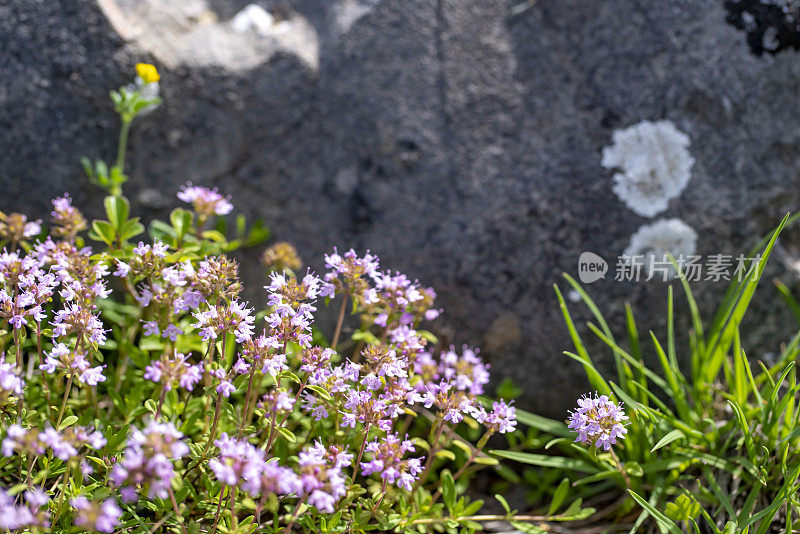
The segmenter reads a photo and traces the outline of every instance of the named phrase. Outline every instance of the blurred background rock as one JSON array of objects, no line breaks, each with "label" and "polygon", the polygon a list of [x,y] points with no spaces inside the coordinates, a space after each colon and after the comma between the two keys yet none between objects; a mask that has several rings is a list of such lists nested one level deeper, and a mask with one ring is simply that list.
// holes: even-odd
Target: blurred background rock
[{"label": "blurred background rock", "polygon": [[[102,194],[83,177],[78,157],[113,158],[118,125],[107,92],[131,80],[134,63],[147,60],[160,67],[163,106],[133,127],[126,192],[144,217],[165,216],[176,204],[175,191],[186,181],[219,187],[250,218],[264,217],[278,238],[295,244],[309,266],[320,271],[322,255],[335,245],[375,251],[385,267],[402,271],[436,288],[444,314],[436,326],[446,340],[482,346],[498,377],[509,376],[525,391],[520,404],[559,418],[587,384],[578,365],[560,354],[570,346],[551,285],[566,271],[575,275],[580,252],[593,251],[610,262],[610,275],[588,288],[621,332],[623,303],[630,299],[644,326],[664,335],[665,283],[614,282],[615,258],[627,248],[635,231],[649,221],[626,207],[612,192],[612,172],[601,165],[603,148],[612,144],[613,132],[644,121],[669,120],[690,139],[691,179],[662,215],[681,219],[697,232],[697,253],[735,255],[748,250],[798,203],[800,175],[800,63],[795,51],[757,55],[720,0],[529,1],[485,0],[240,0],[0,0],[0,210],[19,209],[46,220],[52,197],[68,191],[82,207]],[[794,328],[766,279],[748,331],[755,357],[778,349]],[[257,250],[238,255],[254,302],[264,281]],[[791,282],[795,255],[790,232],[770,273]],[[723,282],[697,286],[705,314],[724,289]],[[611,364],[609,351],[595,351],[599,365]]]}]

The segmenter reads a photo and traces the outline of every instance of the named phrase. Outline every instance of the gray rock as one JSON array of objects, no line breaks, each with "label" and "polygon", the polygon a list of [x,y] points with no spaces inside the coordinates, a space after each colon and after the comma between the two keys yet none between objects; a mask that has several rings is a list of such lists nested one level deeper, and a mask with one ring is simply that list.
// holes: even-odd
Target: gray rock
[{"label": "gray rock", "polygon": [[[510,376],[526,391],[521,404],[558,417],[587,386],[579,366],[560,353],[571,348],[551,286],[564,270],[575,275],[579,253],[589,249],[614,263],[637,228],[649,221],[628,210],[612,191],[611,172],[601,167],[601,152],[615,130],[646,120],[668,119],[692,139],[693,179],[663,215],[681,218],[699,232],[698,252],[736,254],[753,246],[797,202],[800,171],[799,63],[793,51],[759,58],[751,55],[742,33],[728,24],[720,2],[646,0],[535,2],[518,10],[519,1],[328,0],[256,1],[280,21],[296,23],[286,36],[235,33],[229,22],[250,0],[119,2],[114,27],[93,0],[0,1],[0,174],[5,193],[0,209],[23,209],[35,217],[46,217],[51,197],[68,190],[82,205],[100,196],[81,176],[78,156],[111,158],[115,150],[117,122],[106,93],[128,81],[135,61],[150,60],[161,66],[163,106],[136,125],[131,137],[128,194],[148,218],[168,214],[167,200],[185,180],[221,187],[249,217],[264,217],[279,238],[294,243],[314,269],[321,269],[321,255],[335,246],[373,249],[386,267],[403,271],[436,288],[445,313],[437,327],[450,342],[479,344],[485,340],[497,377]],[[622,336],[623,303],[628,299],[641,314],[642,334],[649,328],[664,336],[665,284],[615,282],[612,275],[589,288]],[[774,351],[790,330],[772,304],[769,286],[751,322],[754,348]],[[254,251],[240,255],[256,300],[263,276]],[[725,287],[717,282],[697,288],[706,314]],[[609,351],[593,351],[601,367],[611,364]]]}]

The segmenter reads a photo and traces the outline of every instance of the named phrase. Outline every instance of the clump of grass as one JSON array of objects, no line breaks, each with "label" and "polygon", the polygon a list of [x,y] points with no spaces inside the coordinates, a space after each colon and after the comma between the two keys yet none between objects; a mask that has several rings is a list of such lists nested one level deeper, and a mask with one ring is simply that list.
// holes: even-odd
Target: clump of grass
[{"label": "clump of grass", "polygon": [[[564,354],[581,363],[592,388],[599,394],[626,405],[625,437],[607,450],[575,443],[575,433],[562,423],[518,410],[519,422],[529,426],[537,439],[519,442],[510,450],[492,450],[494,456],[550,469],[565,475],[563,492],[604,504],[604,508],[588,519],[596,524],[605,523],[610,530],[712,533],[747,533],[791,532],[800,528],[797,491],[800,486],[800,404],[796,365],[800,349],[800,332],[784,347],[774,364],[750,361],[740,335],[741,325],[780,233],[791,220],[788,215],[774,231],[751,252],[748,275],[732,282],[711,322],[703,322],[688,282],[679,274],[677,280],[685,296],[691,318],[688,354],[679,354],[676,341],[673,288],[669,286],[666,305],[667,339],[660,339],[652,332],[641,336],[630,306],[626,306],[625,341],[618,341],[596,304],[574,279],[565,274],[566,283],[577,292],[595,318],[586,325],[588,332],[611,350],[617,371],[614,377],[604,376],[597,368],[558,286],[555,291],[575,349]],[[546,449],[545,454],[529,451],[532,444]],[[798,309],[784,285],[781,293]],[[655,369],[645,364],[645,360],[659,362]]]}]

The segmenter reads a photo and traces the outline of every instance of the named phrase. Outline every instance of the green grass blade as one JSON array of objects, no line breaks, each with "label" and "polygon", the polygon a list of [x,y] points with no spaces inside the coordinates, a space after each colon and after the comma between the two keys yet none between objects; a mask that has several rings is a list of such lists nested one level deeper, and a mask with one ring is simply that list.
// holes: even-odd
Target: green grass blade
[{"label": "green grass blade", "polygon": [[631,365],[642,372],[655,384],[666,392],[669,392],[667,382],[647,367],[641,362],[634,358],[612,340],[604,335],[597,327],[591,323],[587,323],[587,325],[592,332],[600,339],[615,351]]},{"label": "green grass blade", "polygon": [[652,448],[650,452],[654,452],[662,447],[679,439],[685,439],[685,434],[681,430],[675,429],[668,433],[656,443],[656,445]]},{"label": "green grass blade", "polygon": [[692,415],[683,390],[679,385],[677,376],[681,372],[677,369],[677,365],[673,366],[672,362],[665,353],[655,335],[651,330],[650,334],[669,386],[671,397],[675,403],[676,409],[682,420],[689,422],[695,420]]},{"label": "green grass blade", "polygon": [[556,284],[554,286],[561,311],[567,325],[568,330],[577,354],[577,360],[581,362],[583,366],[591,385],[599,392],[607,395],[611,395],[611,389],[608,384],[596,369],[585,347],[572,319],[564,298]]},{"label": "green grass blade", "polygon": [[599,472],[601,469],[591,463],[578,459],[547,455],[520,452],[516,451],[491,450],[489,454],[502,458],[526,464],[583,472],[593,474]]},{"label": "green grass blade", "polygon": [[681,531],[674,522],[665,515],[659,511],[646,500],[635,492],[629,489],[628,491],[635,501],[651,515],[659,525],[665,528],[670,532],[674,534],[681,534]]},{"label": "green grass blade", "polygon": [[800,323],[800,304],[791,292],[791,291],[779,278],[774,278],[773,282],[782,298],[797,321]]},{"label": "green grass blade", "polygon": [[714,381],[724,361],[725,356],[733,342],[734,332],[742,320],[755,292],[757,286],[762,276],[768,260],[780,234],[787,222],[789,215],[787,214],[772,235],[769,241],[761,253],[758,262],[752,266],[747,276],[743,279],[741,293],[735,301],[731,303],[725,319],[708,352],[704,362],[702,375],[706,382],[710,383]]}]

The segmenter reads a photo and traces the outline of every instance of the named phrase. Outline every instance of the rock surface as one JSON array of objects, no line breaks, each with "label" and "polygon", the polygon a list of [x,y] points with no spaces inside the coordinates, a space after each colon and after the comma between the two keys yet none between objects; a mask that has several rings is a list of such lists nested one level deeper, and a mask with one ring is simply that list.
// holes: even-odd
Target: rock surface
[{"label": "rock surface", "polygon": [[[99,195],[81,176],[78,156],[112,159],[118,124],[106,94],[129,80],[135,61],[153,61],[161,67],[163,107],[136,125],[131,140],[127,192],[147,217],[168,214],[178,186],[187,180],[220,187],[250,217],[265,217],[276,235],[295,244],[312,267],[321,269],[320,257],[334,246],[374,250],[384,263],[436,287],[444,314],[439,327],[454,343],[483,344],[498,376],[511,376],[525,391],[521,404],[558,417],[587,386],[579,366],[560,354],[570,346],[552,288],[562,272],[576,273],[579,253],[591,250],[610,261],[610,275],[589,289],[620,328],[624,300],[631,300],[644,326],[664,335],[665,284],[613,282],[614,265],[636,229],[649,222],[625,207],[612,191],[612,171],[602,168],[600,155],[615,131],[645,120],[670,120],[691,139],[692,177],[680,197],[671,201],[664,217],[679,217],[697,231],[699,254],[737,254],[748,249],[789,210],[797,207],[800,170],[800,62],[794,52],[755,57],[741,32],[728,23],[721,2],[639,0],[546,2],[435,0],[298,0],[260,3],[284,29],[240,32],[229,22],[251,1],[100,0],[58,1],[0,0],[0,178],[4,192],[0,209],[22,209],[35,217],[47,217],[49,198],[68,190],[82,205]],[[786,321],[755,321],[754,344],[771,351],[789,335]],[[262,285],[255,251],[242,255],[243,270],[254,288]],[[725,287],[719,283],[699,287],[705,311]],[[764,303],[754,313],[774,313],[777,306]],[[611,361],[609,352],[595,353],[602,366]]]}]

